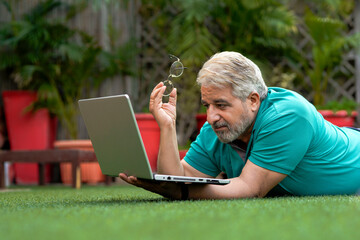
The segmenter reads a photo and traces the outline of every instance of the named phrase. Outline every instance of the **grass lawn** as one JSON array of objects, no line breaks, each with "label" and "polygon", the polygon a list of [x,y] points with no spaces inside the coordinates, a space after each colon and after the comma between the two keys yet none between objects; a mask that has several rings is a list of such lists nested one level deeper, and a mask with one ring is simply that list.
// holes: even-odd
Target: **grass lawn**
[{"label": "grass lawn", "polygon": [[80,190],[76,190],[69,187],[56,186],[11,188],[17,191],[5,192],[0,192],[0,240],[17,239],[74,239],[78,240],[103,239],[274,239],[334,239],[338,240],[347,239],[359,239],[360,233],[360,196],[291,197],[264,199],[228,200],[212,201],[169,201],[159,196],[134,187],[113,185],[109,187],[103,186],[85,186]]}]

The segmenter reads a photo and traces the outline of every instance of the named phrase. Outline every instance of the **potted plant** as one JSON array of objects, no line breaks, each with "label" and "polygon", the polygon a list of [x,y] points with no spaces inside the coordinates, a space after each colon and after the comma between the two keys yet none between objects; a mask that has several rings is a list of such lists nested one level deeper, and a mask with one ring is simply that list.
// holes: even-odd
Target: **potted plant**
[{"label": "potted plant", "polygon": [[305,70],[306,76],[309,76],[312,87],[312,90],[314,94],[313,101],[314,105],[325,105],[325,98],[328,85],[328,81],[332,74],[331,70],[337,65],[340,64],[342,55],[345,51],[360,45],[360,34],[354,34],[347,37],[343,32],[346,27],[345,23],[337,19],[328,17],[321,17],[314,15],[309,9],[305,16],[305,23],[309,33],[313,41],[310,41],[310,47],[311,51],[310,60],[308,56],[301,60]]},{"label": "potted plant", "polygon": [[[13,150],[21,150],[38,149],[36,150],[51,148],[55,138],[55,123],[54,118],[51,118],[47,109],[40,109],[35,112],[26,111],[28,106],[36,101],[37,96],[36,92],[26,91],[6,91],[2,94],[4,102],[4,109],[10,147]],[[38,181],[38,165],[31,163],[14,163],[11,168],[15,173],[16,182],[20,184],[36,184]],[[50,182],[50,166],[48,163],[45,167],[45,181]]]},{"label": "potted plant", "polygon": [[4,23],[0,33],[2,57],[0,61],[0,68],[6,71],[9,77],[15,81],[20,89],[32,90],[37,92],[37,100],[30,109],[35,110],[45,107],[52,114],[58,117],[61,123],[67,128],[70,138],[77,139],[77,129],[75,116],[78,114],[76,101],[89,91],[92,87],[97,86],[105,79],[123,71],[122,66],[117,64],[117,56],[103,50],[95,40],[84,32],[66,26],[65,22],[74,16],[75,6],[71,5],[67,6],[68,12],[64,20],[58,19],[48,19],[47,16],[57,8],[62,5],[61,1],[49,0],[40,3],[28,13],[24,14],[21,19]]},{"label": "potted plant", "polygon": [[330,101],[326,104],[321,106],[317,106],[318,111],[321,113],[325,120],[326,120],[340,127],[353,127],[357,116],[356,108],[360,105],[355,102],[355,101],[344,98],[340,101]]},{"label": "potted plant", "polygon": [[355,111],[357,106],[356,102],[346,99],[339,101],[326,101],[326,96],[329,78],[332,76],[332,69],[337,65],[341,63],[343,52],[359,46],[360,44],[360,34],[354,34],[347,37],[343,32],[346,28],[346,24],[337,19],[329,17],[320,17],[315,15],[308,9],[305,16],[305,23],[309,33],[313,41],[310,42],[310,46],[311,52],[310,59],[307,57],[303,59],[302,64],[304,67],[306,75],[309,76],[310,82],[312,86],[314,104],[325,119],[333,123],[338,126],[353,126],[357,114]]},{"label": "potted plant", "polygon": [[51,19],[46,17],[60,6],[65,4],[60,1],[48,0],[38,4],[19,19],[15,19],[10,4],[5,5],[13,17],[11,21],[3,23],[0,32],[0,67],[12,80],[16,82],[19,88],[25,90],[34,96],[31,104],[26,110],[36,114],[46,109],[49,115],[56,116],[60,122],[68,131],[69,138],[76,139],[78,134],[76,118],[78,114],[77,100],[93,86],[97,86],[107,78],[125,70],[119,63],[119,56],[103,50],[92,37],[81,31],[69,27],[64,23],[85,6],[83,5],[65,5],[66,15],[64,19]]},{"label": "potted plant", "polygon": [[[9,136],[10,147],[14,150],[31,149],[42,149],[51,147],[55,137],[55,126],[50,123],[54,123],[47,109],[40,109],[39,105],[35,108],[35,103],[38,98],[38,94],[33,89],[40,88],[39,92],[44,93],[44,87],[37,85],[32,89],[30,88],[20,91],[7,91],[2,94],[4,101],[5,114]],[[37,58],[40,53],[36,51],[36,47],[26,43],[26,36],[29,37],[30,27],[27,23],[29,23],[31,18],[35,18],[35,16],[29,14],[23,17],[23,20],[16,21],[12,13],[12,20],[2,25],[0,33],[0,49],[1,53],[0,68],[13,78],[14,81],[21,85],[19,80],[22,74],[31,69],[29,59]],[[19,183],[37,183],[37,164],[14,164],[13,167],[16,173],[16,181]],[[11,5],[2,2],[10,12],[11,12]],[[27,49],[32,49],[32,54],[28,54]],[[46,175],[49,180],[49,170]]]}]

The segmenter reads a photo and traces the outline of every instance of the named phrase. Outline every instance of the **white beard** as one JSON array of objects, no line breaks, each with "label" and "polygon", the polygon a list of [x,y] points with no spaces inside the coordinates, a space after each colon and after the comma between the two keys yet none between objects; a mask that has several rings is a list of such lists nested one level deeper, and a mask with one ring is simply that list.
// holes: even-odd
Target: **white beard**
[{"label": "white beard", "polygon": [[[232,126],[228,123],[225,121],[219,121],[215,122],[212,126],[213,129],[217,135],[220,141],[224,143],[228,143],[233,141],[237,139],[246,133],[252,124],[253,120],[250,115],[248,110],[245,106],[245,112],[241,117],[238,122],[237,122]],[[220,127],[225,127],[229,130],[219,131],[215,131],[215,129]]]}]

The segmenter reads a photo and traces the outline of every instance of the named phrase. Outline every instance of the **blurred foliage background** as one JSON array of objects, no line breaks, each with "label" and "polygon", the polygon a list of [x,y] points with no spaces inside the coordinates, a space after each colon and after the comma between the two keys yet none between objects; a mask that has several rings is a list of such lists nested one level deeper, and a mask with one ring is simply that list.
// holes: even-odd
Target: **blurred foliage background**
[{"label": "blurred foliage background", "polygon": [[[298,91],[317,105],[323,105],[330,101],[338,101],[345,98],[351,101],[360,101],[356,71],[356,49],[360,41],[356,22],[360,21],[358,1],[352,0],[343,1],[339,0],[211,0],[136,0],[132,1],[98,0],[62,0],[64,6],[46,17],[50,20],[63,15],[61,23],[73,30],[80,30],[93,38],[92,43],[108,56],[107,65],[104,77],[98,78],[97,84],[91,81],[96,74],[87,75],[84,81],[90,84],[90,90],[82,90],[77,96],[73,95],[70,99],[75,102],[78,97],[128,93],[137,111],[146,111],[150,92],[157,83],[167,78],[171,60],[167,54],[177,55],[187,68],[182,76],[176,79],[174,83],[178,90],[178,118],[177,125],[179,145],[185,145],[196,131],[196,114],[201,111],[199,90],[195,82],[196,76],[203,63],[214,53],[227,50],[240,52],[258,64],[268,85],[284,87]],[[1,0],[0,17],[2,27],[10,20],[21,19],[21,15],[42,1]],[[14,87],[4,83],[11,81],[11,75],[1,74],[2,88]],[[80,130],[79,137],[83,137],[86,132],[80,122],[78,127]],[[64,18],[70,9],[77,9],[70,18]],[[70,43],[82,44],[80,38],[74,37]],[[91,71],[99,69],[101,61],[92,67]],[[12,6],[13,11],[9,15],[5,9]]]}]

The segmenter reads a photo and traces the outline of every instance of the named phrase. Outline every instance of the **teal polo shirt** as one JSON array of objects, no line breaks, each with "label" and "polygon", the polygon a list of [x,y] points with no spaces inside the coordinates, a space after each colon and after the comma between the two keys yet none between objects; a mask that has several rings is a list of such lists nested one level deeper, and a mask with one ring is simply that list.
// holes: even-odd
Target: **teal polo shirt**
[{"label": "teal polo shirt", "polygon": [[[279,88],[269,88],[267,98],[261,103],[246,152],[246,159],[263,168],[288,175],[279,185],[293,195],[321,195],[354,194],[360,190],[360,132],[352,129],[338,127],[325,120],[318,112],[313,105],[300,95],[292,91]],[[186,162],[201,172],[215,177],[221,172],[225,172],[229,178],[238,177],[245,164],[236,151],[230,145],[220,142],[209,124],[205,123],[197,138],[192,144],[185,158]]]}]

